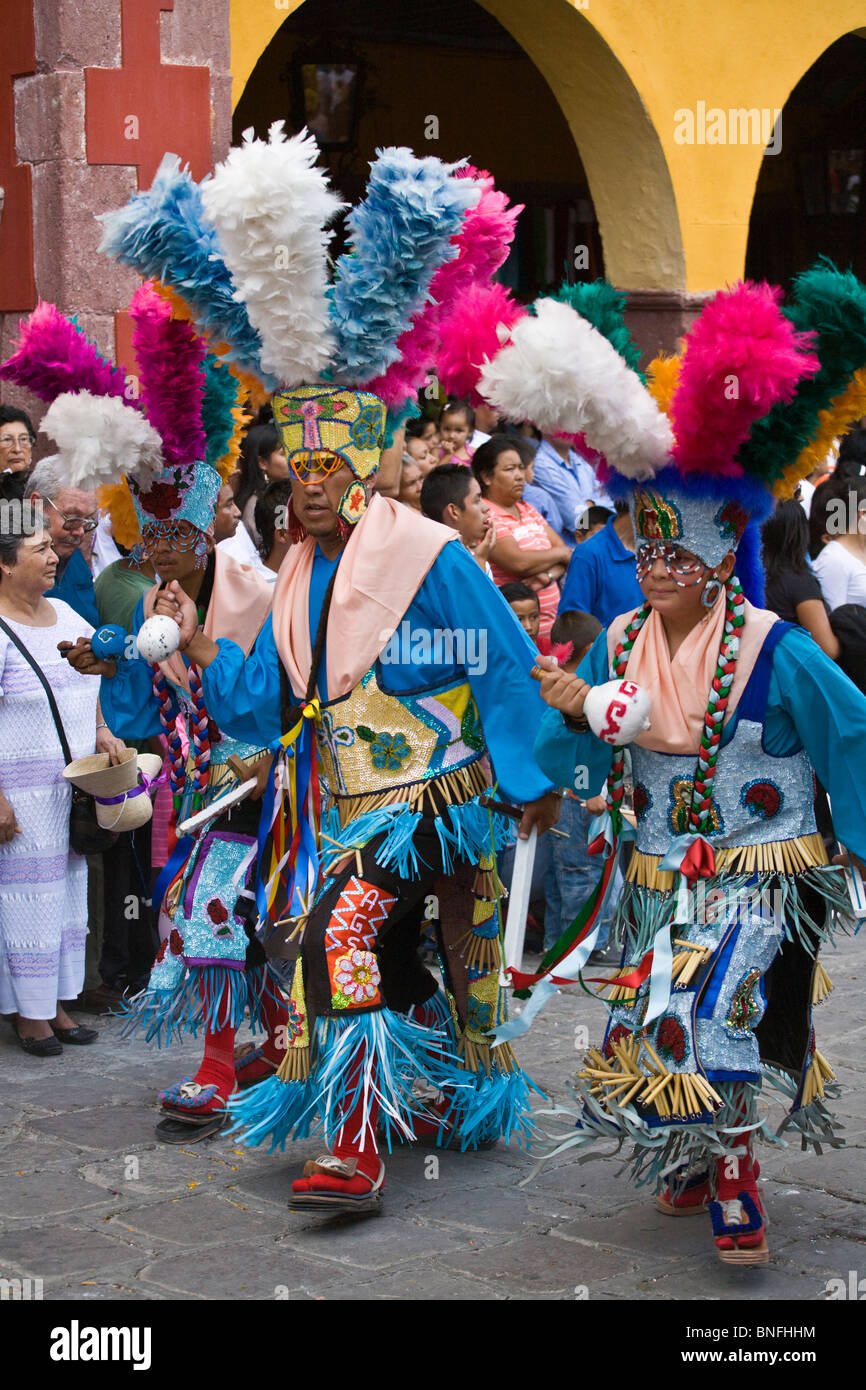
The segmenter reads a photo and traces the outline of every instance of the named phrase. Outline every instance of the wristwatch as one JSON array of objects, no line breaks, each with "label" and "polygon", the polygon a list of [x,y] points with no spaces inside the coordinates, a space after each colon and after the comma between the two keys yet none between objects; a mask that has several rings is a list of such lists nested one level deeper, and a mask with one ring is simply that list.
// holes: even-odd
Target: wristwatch
[{"label": "wristwatch", "polygon": [[578,733],[585,733],[590,730],[589,722],[584,714],[576,718],[563,712],[562,717],[567,728],[572,731]]}]

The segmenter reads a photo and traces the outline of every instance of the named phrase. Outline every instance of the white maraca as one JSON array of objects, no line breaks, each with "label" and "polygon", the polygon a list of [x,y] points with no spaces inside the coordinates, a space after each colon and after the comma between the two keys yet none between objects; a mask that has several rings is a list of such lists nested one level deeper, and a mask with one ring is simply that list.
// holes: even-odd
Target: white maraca
[{"label": "white maraca", "polygon": [[140,654],[146,661],[157,662],[165,660],[177,651],[180,640],[180,629],[177,622],[172,617],[165,615],[154,615],[142,624],[137,637],[137,646]]},{"label": "white maraca", "polygon": [[584,713],[592,731],[599,738],[613,745],[624,745],[634,740],[638,734],[650,727],[650,717],[651,702],[647,691],[633,682],[623,679],[617,679],[591,688],[586,697],[584,705]]}]

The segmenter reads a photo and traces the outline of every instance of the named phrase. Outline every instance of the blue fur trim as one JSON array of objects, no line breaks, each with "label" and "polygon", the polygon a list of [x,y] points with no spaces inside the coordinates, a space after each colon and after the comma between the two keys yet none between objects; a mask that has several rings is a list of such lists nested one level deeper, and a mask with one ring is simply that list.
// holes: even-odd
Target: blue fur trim
[{"label": "blue fur trim", "polygon": [[521,1070],[508,1071],[498,1066],[493,1049],[489,1075],[482,1066],[475,1073],[463,1072],[469,1083],[468,1087],[450,1097],[451,1103],[443,1118],[443,1125],[437,1143],[447,1142],[449,1125],[455,1138],[459,1138],[461,1152],[501,1138],[508,1143],[514,1134],[521,1149],[530,1147],[535,1130],[530,1101],[531,1091],[544,1097],[544,1092]]},{"label": "blue fur trim", "polygon": [[198,326],[232,345],[226,358],[255,373],[271,391],[279,384],[261,370],[260,362],[261,338],[250,322],[244,305],[234,299],[235,286],[224,260],[217,233],[206,217],[199,186],[181,166],[176,156],[166,155],[162,161],[150,189],[133,195],[124,207],[100,216],[104,229],[99,250],[138,272],[144,279],[155,278],[172,287],[190,306]]},{"label": "blue fur trim", "polygon": [[761,547],[759,527],[752,516],[747,525],[736,552],[735,563],[735,574],[741,585],[745,598],[757,608],[763,608],[765,599],[764,572],[761,560]]},{"label": "blue fur trim", "polygon": [[714,499],[721,504],[732,499],[737,501],[756,522],[763,522],[773,510],[773,498],[766,486],[750,477],[731,478],[692,473],[683,474],[671,464],[656,473],[655,477],[638,484],[613,470],[605,485],[612,496],[630,499],[636,487],[648,488],[665,496],[668,490],[685,499],[687,505],[689,497],[697,500]]},{"label": "blue fur trim", "polygon": [[423,307],[434,272],[458,252],[452,241],[468,209],[477,201],[478,188],[473,180],[453,178],[453,168],[432,157],[417,159],[408,149],[392,148],[381,151],[371,167],[366,198],[346,219],[352,247],[337,260],[334,284],[329,289],[330,313],[337,343],[329,371],[333,380],[364,384],[385,373],[397,358],[396,341],[409,326],[412,314]]},{"label": "blue fur trim", "polygon": [[373,1100],[378,1104],[378,1126],[390,1151],[393,1139],[414,1139],[412,1119],[422,1114],[412,1088],[418,1081],[438,1091],[465,1090],[469,1081],[453,1057],[446,1035],[436,1029],[424,1028],[386,1008],[362,1013],[352,1012],[341,1018],[319,1018],[315,1028],[314,1057],[310,1078],[303,1082],[283,1082],[274,1077],[229,1102],[229,1110],[237,1122],[232,1129],[246,1145],[257,1146],[270,1137],[270,1152],[288,1141],[321,1133],[330,1144],[347,1119],[362,1107],[357,1134],[346,1134],[347,1141],[359,1140],[366,1130]]}]

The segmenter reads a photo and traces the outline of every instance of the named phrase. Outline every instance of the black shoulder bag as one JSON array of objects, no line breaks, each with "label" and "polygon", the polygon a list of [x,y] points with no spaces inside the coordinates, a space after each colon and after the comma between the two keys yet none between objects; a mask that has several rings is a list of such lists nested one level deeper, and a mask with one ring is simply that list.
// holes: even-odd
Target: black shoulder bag
[{"label": "black shoulder bag", "polygon": [[[72,793],[69,832],[69,845],[71,850],[80,855],[98,854],[110,848],[117,840],[117,834],[100,826],[97,819],[95,801],[79,787],[71,786]],[[64,728],[54,695],[41,668],[11,628],[0,617],[0,627],[35,672],[45,691],[55,726],[61,745],[66,765],[73,761]]]}]

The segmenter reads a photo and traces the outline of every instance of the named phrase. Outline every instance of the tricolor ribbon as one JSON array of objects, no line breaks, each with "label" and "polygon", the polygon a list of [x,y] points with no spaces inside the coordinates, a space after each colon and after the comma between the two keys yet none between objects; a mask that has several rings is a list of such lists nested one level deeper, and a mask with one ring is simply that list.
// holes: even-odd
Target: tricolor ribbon
[{"label": "tricolor ribbon", "polygon": [[[287,903],[291,915],[303,915],[318,881],[320,848],[319,833],[321,813],[316,751],[315,726],[321,716],[320,701],[315,698],[304,705],[295,725],[271,745],[274,761],[273,776],[268,783],[260,817],[257,840],[259,870],[256,881],[256,898],[260,925],[273,919],[273,909],[280,884],[288,870]],[[271,842],[271,852],[265,877],[266,849],[268,838]]]},{"label": "tricolor ribbon", "polygon": [[622,844],[634,835],[633,828],[624,821],[620,835],[616,834],[610,813],[606,811],[591,821],[590,834],[600,843],[595,853],[606,847],[607,853],[602,873],[589,899],[561,938],[541,961],[542,969],[538,974],[525,974],[510,966],[507,971],[516,992],[532,990],[529,1000],[520,1016],[500,1026],[493,1034],[494,1044],[509,1041],[527,1031],[535,1017],[558,987],[576,983],[596,945],[600,928],[600,919],[620,857]]}]

